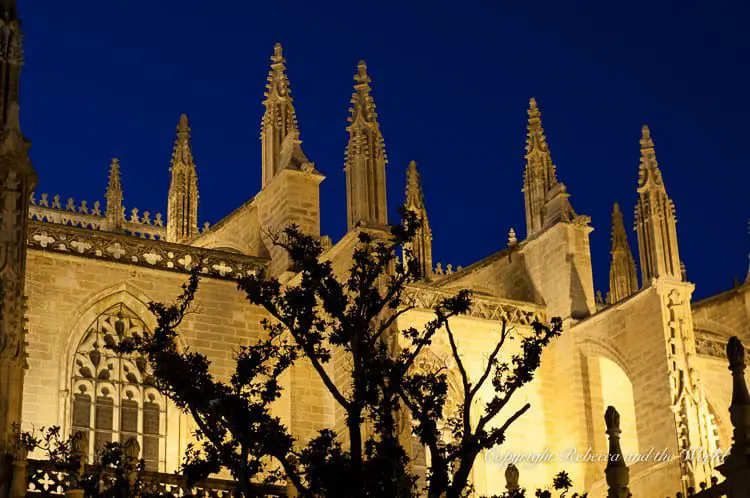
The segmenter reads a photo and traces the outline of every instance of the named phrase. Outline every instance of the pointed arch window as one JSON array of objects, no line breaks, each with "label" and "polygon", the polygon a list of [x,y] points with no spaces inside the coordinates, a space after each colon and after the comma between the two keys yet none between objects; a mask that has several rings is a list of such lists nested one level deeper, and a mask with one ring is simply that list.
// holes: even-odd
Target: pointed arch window
[{"label": "pointed arch window", "polygon": [[145,358],[119,354],[105,346],[118,344],[123,337],[142,333],[146,328],[145,323],[121,303],[102,313],[87,329],[74,353],[72,379],[72,433],[80,431],[89,434],[89,460],[107,443],[114,441],[124,442],[131,438],[136,438],[141,446],[147,470],[163,471],[165,467],[166,401],[156,388]]}]

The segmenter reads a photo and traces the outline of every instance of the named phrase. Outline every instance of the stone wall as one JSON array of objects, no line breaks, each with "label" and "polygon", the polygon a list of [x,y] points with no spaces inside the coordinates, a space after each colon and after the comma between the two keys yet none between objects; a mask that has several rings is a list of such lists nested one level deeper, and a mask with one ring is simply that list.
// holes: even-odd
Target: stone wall
[{"label": "stone wall", "polygon": [[[172,302],[181,291],[180,287],[187,279],[187,275],[39,250],[29,250],[27,280],[29,330],[28,337],[29,368],[26,375],[23,412],[25,424],[37,427],[55,425],[70,427],[70,380],[72,372],[72,356],[84,332],[102,312],[121,302],[152,328],[155,322],[146,305],[151,301]],[[212,363],[212,372],[222,379],[227,379],[234,369],[233,354],[241,344],[247,344],[264,334],[259,321],[267,315],[262,309],[249,304],[233,281],[210,278],[203,278],[199,287],[196,312],[189,315],[180,328],[180,336],[184,344],[206,354]],[[327,425],[326,413],[319,396],[311,400],[307,392],[315,389],[317,379],[309,375],[303,382],[292,382],[287,395],[298,401],[292,418],[289,403],[285,398],[277,404],[278,415],[295,429],[308,427],[310,431]],[[174,470],[180,462],[189,434],[187,420],[172,408],[168,413],[168,470]]]}]

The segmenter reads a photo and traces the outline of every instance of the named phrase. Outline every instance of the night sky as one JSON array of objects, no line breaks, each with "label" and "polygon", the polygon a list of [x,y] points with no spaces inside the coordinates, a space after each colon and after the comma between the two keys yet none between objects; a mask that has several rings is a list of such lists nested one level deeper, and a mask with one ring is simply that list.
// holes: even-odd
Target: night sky
[{"label": "night sky", "polygon": [[[744,1],[630,2],[356,2],[212,0],[82,0],[18,0],[26,36],[21,109],[22,129],[33,143],[32,159],[42,181],[36,191],[103,203],[110,157],[120,157],[126,207],[165,213],[171,151],[180,112],[190,115],[200,194],[199,220],[214,223],[259,191],[261,178],[259,133],[266,76],[274,42],[283,44],[305,152],[327,178],[321,186],[322,231],[337,241],[346,230],[344,156],[349,101],[358,59],[367,61],[388,155],[388,201],[392,214],[403,199],[406,166],[412,158],[419,163],[434,240],[434,261],[465,266],[505,247],[509,227],[525,235],[522,183],[527,104],[532,95],[538,100],[559,179],[567,185],[575,211],[592,217],[591,241],[596,288],[607,291],[611,205],[620,202],[630,230],[636,198],[641,125],[650,125],[667,189],[676,206],[681,257],[700,298],[731,288],[734,276],[743,280],[748,269],[749,166],[747,150],[750,79],[748,69],[750,3]],[[631,246],[637,261],[635,233],[629,231]]]}]

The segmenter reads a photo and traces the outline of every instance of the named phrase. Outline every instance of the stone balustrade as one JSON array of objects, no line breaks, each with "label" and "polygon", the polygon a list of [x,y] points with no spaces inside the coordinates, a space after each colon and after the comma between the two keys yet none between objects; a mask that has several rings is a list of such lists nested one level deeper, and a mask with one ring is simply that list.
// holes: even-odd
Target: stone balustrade
[{"label": "stone balustrade", "polygon": [[[209,498],[231,498],[234,494],[234,482],[220,479],[207,479],[197,484],[191,489],[186,489],[178,475],[153,472],[140,472],[140,480],[146,484],[147,491],[167,496],[197,496]],[[28,460],[28,480],[26,496],[30,498],[49,498],[66,496],[66,492],[70,486],[68,473],[59,469],[51,461]],[[279,498],[287,496],[286,486],[260,484],[256,484],[253,489],[257,492],[256,496],[266,498]]]},{"label": "stone balustrade", "polygon": [[[63,204],[59,195],[55,195],[51,199],[47,193],[41,193],[39,200],[33,192],[30,198],[29,218],[32,220],[93,230],[104,231],[107,227],[107,219],[103,207],[98,200],[90,206],[86,200],[78,203],[71,197]],[[130,208],[130,215],[126,215],[126,210],[123,206],[122,223],[122,230],[128,235],[155,240],[162,240],[166,238],[166,231],[165,222],[160,212],[153,215],[148,211],[140,212],[138,208]]]}]

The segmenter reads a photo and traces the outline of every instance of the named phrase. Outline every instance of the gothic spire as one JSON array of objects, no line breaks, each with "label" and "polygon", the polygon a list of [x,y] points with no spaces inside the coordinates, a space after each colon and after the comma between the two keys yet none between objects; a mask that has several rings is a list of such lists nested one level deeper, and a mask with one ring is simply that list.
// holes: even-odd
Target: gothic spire
[{"label": "gothic spire", "polygon": [[177,132],[170,166],[171,182],[168,197],[167,228],[167,241],[182,243],[198,233],[198,217],[197,212],[199,195],[198,194],[197,175],[192,153],[189,122],[187,115],[181,114],[177,128]]},{"label": "gothic spire", "polygon": [[347,179],[347,213],[349,230],[360,224],[382,226],[387,224],[385,168],[387,161],[384,140],[379,127],[374,100],[371,94],[370,80],[365,62],[360,60],[357,73],[354,77],[355,83],[351,104],[348,130],[349,140],[345,154],[345,168]]},{"label": "gothic spire", "polygon": [[416,235],[409,248],[414,258],[418,261],[420,268],[420,273],[425,280],[430,280],[432,276],[432,234],[426,210],[422,188],[416,162],[411,160],[407,170],[406,193],[406,198],[405,207],[413,212],[422,223]]},{"label": "gothic spire", "polygon": [[119,159],[113,158],[110,165],[109,177],[108,184],[105,196],[106,202],[106,209],[105,214],[108,221],[110,231],[116,231],[121,228],[124,215],[123,198],[123,192],[121,182]]},{"label": "gothic spire", "polygon": [[638,287],[635,263],[632,256],[625,229],[623,216],[618,203],[614,203],[612,218],[612,229],[611,240],[612,244],[611,255],[609,303],[613,304],[629,296],[637,291]]},{"label": "gothic spire", "polygon": [[650,285],[653,278],[668,278],[681,280],[682,276],[676,231],[676,221],[674,205],[666,191],[656,157],[654,145],[648,126],[643,126],[640,144],[640,161],[638,187],[639,197],[635,214],[636,221],[635,228],[637,233],[643,286]]},{"label": "gothic spire", "polygon": [[552,162],[551,155],[542,124],[541,115],[535,99],[531,98],[529,103],[526,148],[526,165],[524,175],[524,185],[523,189],[525,202],[527,229],[527,237],[540,231],[544,226],[544,214],[549,192],[557,183],[555,166]]},{"label": "gothic spire", "polygon": [[572,208],[568,199],[569,195],[564,184],[557,180],[556,168],[552,161],[551,155],[541,120],[541,114],[535,99],[531,98],[529,103],[526,148],[526,165],[524,173],[524,195],[527,226],[527,237],[536,234],[544,228],[561,221],[570,222],[576,220],[586,224],[588,217],[579,217]]},{"label": "gothic spire", "polygon": [[297,125],[296,114],[294,107],[281,44],[276,42],[271,60],[264,102],[265,110],[261,126],[262,154],[262,188],[267,185],[281,169],[280,165],[279,156],[286,137],[290,134],[299,132]]}]

